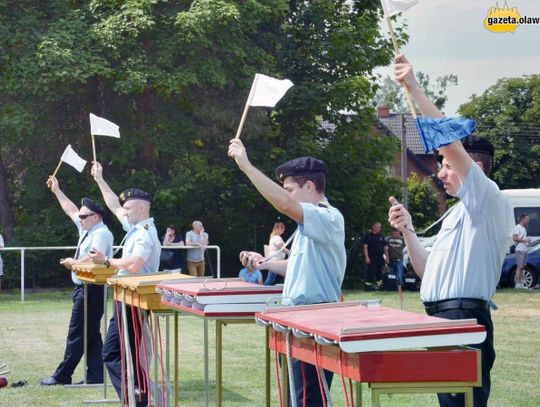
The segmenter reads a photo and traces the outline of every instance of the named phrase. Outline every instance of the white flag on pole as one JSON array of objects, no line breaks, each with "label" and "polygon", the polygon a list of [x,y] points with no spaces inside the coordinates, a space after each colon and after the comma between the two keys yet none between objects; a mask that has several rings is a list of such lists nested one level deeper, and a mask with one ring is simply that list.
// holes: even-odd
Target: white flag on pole
[{"label": "white flag on pole", "polygon": [[281,80],[269,77],[265,75],[257,73],[253,82],[248,99],[247,105],[252,106],[259,106],[274,107],[277,103],[293,85],[291,81],[287,79]]},{"label": "white flag on pole", "polygon": [[82,172],[85,166],[87,161],[83,159],[72,149],[71,145],[68,145],[65,150],[61,157],[61,161],[62,161],[70,165],[75,168],[78,172]]},{"label": "white flag on pole", "polygon": [[410,8],[419,2],[417,0],[381,0],[385,13],[389,18],[400,13]]},{"label": "white flag on pole", "polygon": [[112,122],[106,119],[102,118],[90,113],[90,119],[91,135],[109,136],[111,137],[120,138],[119,126]]}]

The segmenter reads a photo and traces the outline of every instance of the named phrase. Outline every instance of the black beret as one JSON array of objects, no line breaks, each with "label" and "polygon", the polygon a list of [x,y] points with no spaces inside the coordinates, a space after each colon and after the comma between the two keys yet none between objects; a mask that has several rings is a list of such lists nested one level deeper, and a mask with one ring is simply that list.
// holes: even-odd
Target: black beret
[{"label": "black beret", "polygon": [[277,167],[275,172],[278,179],[282,182],[286,177],[291,176],[299,176],[311,174],[319,172],[326,174],[327,172],[327,166],[324,161],[308,156],[309,157],[300,157],[289,161]]},{"label": "black beret", "polygon": [[151,194],[136,188],[129,188],[122,192],[119,196],[120,204],[122,205],[127,201],[136,199],[137,200],[142,200],[150,202],[152,202],[152,198]]},{"label": "black beret", "polygon": [[465,149],[468,153],[481,153],[490,155],[492,158],[494,155],[494,147],[487,139],[483,137],[473,136],[468,136],[462,140],[463,145]]},{"label": "black beret", "polygon": [[81,200],[81,206],[85,206],[86,207],[95,213],[96,213],[102,216],[105,216],[106,212],[103,206],[98,202],[91,199],[87,197],[83,197]]},{"label": "black beret", "polygon": [[[481,153],[490,155],[492,158],[494,155],[494,147],[486,138],[477,136],[471,135],[462,139],[462,143],[465,149],[469,153]],[[437,150],[436,157],[439,162],[442,162],[443,157]]]}]

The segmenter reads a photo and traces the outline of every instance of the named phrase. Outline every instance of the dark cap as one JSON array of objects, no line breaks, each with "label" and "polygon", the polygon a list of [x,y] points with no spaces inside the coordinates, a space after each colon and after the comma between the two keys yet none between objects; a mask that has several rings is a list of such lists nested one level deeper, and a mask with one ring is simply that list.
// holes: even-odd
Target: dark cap
[{"label": "dark cap", "polygon": [[291,176],[299,176],[311,174],[321,172],[325,174],[327,173],[327,166],[324,161],[308,156],[309,157],[302,157],[291,160],[277,167],[275,172],[278,179],[282,182],[286,177]]},{"label": "dark cap", "polygon": [[126,202],[130,200],[143,200],[151,203],[152,201],[152,196],[148,193],[139,189],[135,188],[129,188],[122,192],[119,196],[120,203],[122,206]]},{"label": "dark cap", "polygon": [[483,137],[473,136],[468,136],[461,141],[465,149],[468,153],[481,153],[490,155],[492,158],[494,155],[494,147],[487,139]]},{"label": "dark cap", "polygon": [[103,216],[107,213],[106,212],[103,206],[98,202],[91,199],[87,197],[83,197],[81,200],[81,206],[84,206],[91,210],[91,211],[100,215]]},{"label": "dark cap", "polygon": [[[494,146],[486,138],[472,135],[471,135],[462,139],[462,143],[467,153],[480,153],[489,155],[494,158]],[[436,150],[436,157],[439,162],[442,162],[443,156]]]}]

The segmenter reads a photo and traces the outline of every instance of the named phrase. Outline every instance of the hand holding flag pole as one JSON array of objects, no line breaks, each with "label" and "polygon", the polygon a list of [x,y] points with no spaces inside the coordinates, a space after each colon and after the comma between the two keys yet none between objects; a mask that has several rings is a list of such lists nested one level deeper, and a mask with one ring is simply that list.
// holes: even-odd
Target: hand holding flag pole
[{"label": "hand holding flag pole", "polygon": [[[397,56],[401,53],[398,45],[396,37],[390,18],[393,16],[398,14],[402,11],[404,11],[416,4],[418,0],[381,0],[381,3],[392,41],[395,53]],[[402,85],[404,90],[407,101],[407,104],[412,115],[415,120],[417,118],[417,114],[408,89],[404,83]]]},{"label": "hand holding flag pole", "polygon": [[64,162],[74,167],[77,171],[82,172],[86,164],[86,160],[82,159],[72,148],[69,144],[64,151],[56,168],[53,174],[54,178],[61,166],[62,162]]},{"label": "hand holding flag pole", "polygon": [[235,138],[239,139],[250,106],[257,106],[274,107],[287,91],[293,84],[290,80],[286,79],[282,80],[275,79],[262,74],[257,73],[254,79],[240,122]]}]

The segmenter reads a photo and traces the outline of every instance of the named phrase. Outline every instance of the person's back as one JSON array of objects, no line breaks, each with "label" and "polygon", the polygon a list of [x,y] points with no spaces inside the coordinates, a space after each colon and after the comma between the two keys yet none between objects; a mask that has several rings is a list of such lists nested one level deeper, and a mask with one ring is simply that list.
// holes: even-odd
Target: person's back
[{"label": "person's back", "polygon": [[242,268],[239,273],[239,277],[242,281],[247,282],[253,283],[261,285],[263,284],[262,275],[261,271],[257,269],[254,269],[250,270],[247,268]]}]

